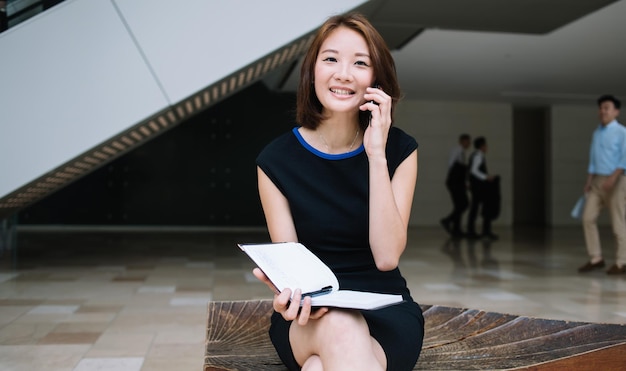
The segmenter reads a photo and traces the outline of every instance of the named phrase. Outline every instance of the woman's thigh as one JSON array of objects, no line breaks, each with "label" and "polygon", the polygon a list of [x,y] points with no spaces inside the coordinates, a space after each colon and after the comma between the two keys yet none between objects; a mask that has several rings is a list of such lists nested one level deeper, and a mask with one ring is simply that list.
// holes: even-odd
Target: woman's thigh
[{"label": "woman's thigh", "polygon": [[371,336],[376,339],[383,349],[387,358],[387,369],[395,371],[398,370],[412,370],[418,359],[422,348],[424,333],[424,319],[419,305],[413,302],[405,302],[405,303],[380,309],[375,311],[363,311],[363,315],[367,322]]},{"label": "woman's thigh", "polygon": [[355,365],[359,362],[369,365],[379,363],[384,368],[386,360],[382,347],[370,336],[369,327],[363,316],[359,311],[353,310],[332,309],[318,320],[310,320],[304,327],[295,322],[291,324],[289,337],[294,356],[298,363],[303,364],[311,355],[320,355],[325,365],[330,364],[340,365],[345,364]]}]

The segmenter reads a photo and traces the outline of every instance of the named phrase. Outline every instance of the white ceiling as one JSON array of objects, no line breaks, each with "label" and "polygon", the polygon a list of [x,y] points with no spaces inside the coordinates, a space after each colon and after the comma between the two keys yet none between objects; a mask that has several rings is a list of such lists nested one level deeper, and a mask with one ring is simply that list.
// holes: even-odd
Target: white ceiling
[{"label": "white ceiling", "polygon": [[[368,2],[363,11],[391,44],[410,41],[393,52],[402,88],[406,98],[413,99],[505,101],[520,104],[542,105],[556,103],[593,103],[600,94],[611,93],[626,101],[626,0],[379,0]],[[287,85],[292,84],[295,79],[292,75]]]},{"label": "white ceiling", "polygon": [[570,101],[570,102],[593,101],[601,94],[610,93],[626,99],[626,0],[620,0],[549,33],[541,35],[483,32],[475,32],[427,29],[402,49],[394,53],[403,89],[407,97],[415,98],[458,99],[480,99],[543,103]]}]

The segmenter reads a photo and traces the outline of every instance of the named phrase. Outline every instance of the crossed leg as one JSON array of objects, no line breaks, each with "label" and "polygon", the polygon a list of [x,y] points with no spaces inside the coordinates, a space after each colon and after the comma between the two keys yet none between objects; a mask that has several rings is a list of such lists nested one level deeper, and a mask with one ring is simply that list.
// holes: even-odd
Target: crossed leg
[{"label": "crossed leg", "polygon": [[292,322],[290,329],[290,341],[295,358],[302,367],[302,371],[326,371],[351,369],[362,370],[385,370],[387,361],[385,354],[380,344],[370,336],[369,329],[366,321],[358,311],[350,310],[333,309],[317,320],[311,320],[305,325],[299,325],[296,321]]}]

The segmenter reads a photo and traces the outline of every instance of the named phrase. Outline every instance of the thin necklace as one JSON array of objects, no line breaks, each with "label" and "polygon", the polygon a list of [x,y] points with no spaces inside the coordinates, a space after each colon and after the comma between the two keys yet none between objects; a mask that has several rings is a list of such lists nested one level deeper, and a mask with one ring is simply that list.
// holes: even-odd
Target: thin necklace
[{"label": "thin necklace", "polygon": [[[355,143],[359,133],[359,129],[358,127],[354,138],[347,152],[350,152],[352,149]],[[330,148],[323,136],[321,132],[318,133],[320,138],[323,142],[328,152],[330,152]]]}]

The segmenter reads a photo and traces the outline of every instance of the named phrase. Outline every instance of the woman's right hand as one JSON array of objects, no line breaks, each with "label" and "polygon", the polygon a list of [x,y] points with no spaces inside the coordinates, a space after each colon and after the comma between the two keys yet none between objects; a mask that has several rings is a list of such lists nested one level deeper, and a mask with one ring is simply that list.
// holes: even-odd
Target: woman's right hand
[{"label": "woman's right hand", "polygon": [[[328,310],[328,308],[323,307],[313,310],[311,306],[311,298],[307,296],[302,300],[301,289],[296,289],[293,293],[293,300],[292,297],[292,290],[288,288],[283,290],[283,292],[279,292],[263,272],[260,268],[254,268],[253,273],[258,279],[266,284],[275,293],[273,303],[273,309],[282,315],[284,319],[288,321],[297,320],[296,322],[301,325],[305,325],[309,319],[320,319]],[[297,305],[299,304],[302,301],[302,306]]]}]

